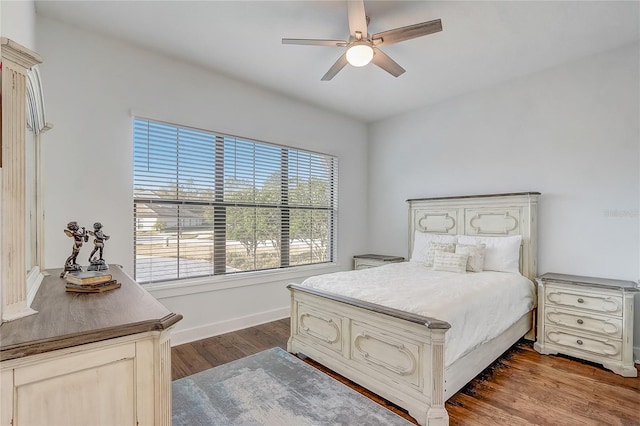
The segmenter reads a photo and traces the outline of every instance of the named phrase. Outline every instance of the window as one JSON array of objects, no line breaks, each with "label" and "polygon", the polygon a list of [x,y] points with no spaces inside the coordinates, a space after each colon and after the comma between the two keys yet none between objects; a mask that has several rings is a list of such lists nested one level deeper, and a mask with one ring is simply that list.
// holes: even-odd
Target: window
[{"label": "window", "polygon": [[134,272],[136,281],[144,283],[334,262],[337,209],[337,157],[216,133],[134,118],[134,243],[135,247]]}]

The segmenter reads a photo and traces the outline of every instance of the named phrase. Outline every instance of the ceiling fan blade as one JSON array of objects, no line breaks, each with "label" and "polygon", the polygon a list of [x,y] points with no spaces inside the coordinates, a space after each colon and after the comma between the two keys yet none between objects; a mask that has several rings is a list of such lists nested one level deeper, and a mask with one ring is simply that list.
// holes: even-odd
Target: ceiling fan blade
[{"label": "ceiling fan blade", "polygon": [[383,46],[392,44],[442,31],[442,24],[440,19],[430,21],[416,24],[381,32],[373,35],[372,40],[375,46]]},{"label": "ceiling fan blade", "polygon": [[355,0],[353,1],[347,1],[348,11],[348,15],[350,34],[355,38],[357,31],[361,33],[363,39],[366,39],[368,34],[367,29],[367,22],[364,4],[364,0]]},{"label": "ceiling fan blade", "polygon": [[379,49],[375,48],[374,51],[374,55],[372,61],[373,63],[386,71],[391,74],[395,77],[398,77],[406,71],[402,67],[387,55]]},{"label": "ceiling fan blade", "polygon": [[304,39],[282,38],[282,44],[306,45],[325,46],[339,46],[343,47],[347,45],[347,42],[343,40],[316,39]]},{"label": "ceiling fan blade", "polygon": [[342,54],[338,59],[321,79],[321,81],[328,81],[332,79],[339,71],[347,65],[346,53]]}]

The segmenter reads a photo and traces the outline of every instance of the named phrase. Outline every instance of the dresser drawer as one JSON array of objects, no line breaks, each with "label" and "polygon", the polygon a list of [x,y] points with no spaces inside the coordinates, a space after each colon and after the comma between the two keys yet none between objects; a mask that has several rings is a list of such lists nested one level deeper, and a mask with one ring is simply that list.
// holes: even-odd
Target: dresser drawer
[{"label": "dresser drawer", "polygon": [[575,311],[548,306],[545,312],[545,323],[554,326],[568,327],[580,330],[616,338],[621,338],[623,329],[622,318],[616,317],[608,317],[585,312]]},{"label": "dresser drawer", "polygon": [[561,352],[574,356],[574,352],[583,353],[608,358],[614,360],[621,360],[621,354],[622,344],[620,340],[611,339],[583,334],[579,332],[575,333],[570,330],[547,326],[545,333],[547,341],[552,344],[567,348]]},{"label": "dresser drawer", "polygon": [[583,292],[579,290],[569,290],[561,286],[548,285],[545,290],[545,302],[549,304],[587,310],[592,312],[620,316],[622,316],[623,310],[622,296],[605,293],[599,293]]}]

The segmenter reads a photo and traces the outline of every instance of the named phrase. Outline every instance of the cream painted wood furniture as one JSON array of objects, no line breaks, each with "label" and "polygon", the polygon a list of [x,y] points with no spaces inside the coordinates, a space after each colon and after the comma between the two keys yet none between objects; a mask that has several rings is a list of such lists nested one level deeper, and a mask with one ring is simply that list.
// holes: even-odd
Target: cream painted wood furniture
[{"label": "cream painted wood furniture", "polygon": [[116,266],[112,265],[109,271],[123,286],[119,289],[99,294],[66,293],[64,281],[58,277],[61,270],[52,270],[45,279],[34,301],[37,314],[0,325],[0,426],[40,425],[171,425],[171,363],[170,330],[183,316],[169,311]]},{"label": "cream painted wood furniture", "polygon": [[[446,400],[461,388],[525,334],[532,332],[534,312],[527,313],[502,334],[464,356],[445,369],[444,363],[445,335],[450,326],[447,322],[417,315],[354,299],[291,284],[291,334],[288,344],[288,352],[304,354],[405,409],[422,425],[448,425],[448,415],[444,405]],[[412,251],[414,231],[419,231],[454,235],[458,234],[496,236],[522,235],[521,259],[521,273],[533,280],[536,275],[536,214],[538,193],[509,194],[409,200],[409,255]]]},{"label": "cream painted wood furniture", "polygon": [[634,294],[639,291],[636,282],[560,274],[548,273],[538,278],[538,321],[537,340],[533,347],[542,354],[555,354],[559,353],[598,363],[620,375],[627,377],[638,377],[633,358],[633,346]]},{"label": "cream painted wood furniture", "polygon": [[402,262],[404,261],[404,257],[373,254],[354,255],[354,270],[358,270],[381,266],[391,263]]},{"label": "cream painted wood furniture", "polygon": [[29,68],[41,62],[40,55],[6,38],[2,37],[0,41],[0,52],[2,64],[1,79],[1,127],[2,141],[0,155],[1,180],[0,191],[1,200],[0,207],[0,296],[1,301],[0,310],[2,321],[8,321],[36,313],[27,304],[27,276],[26,253],[28,243],[25,238],[26,228],[26,142],[27,110],[26,101],[27,97],[26,76]]}]

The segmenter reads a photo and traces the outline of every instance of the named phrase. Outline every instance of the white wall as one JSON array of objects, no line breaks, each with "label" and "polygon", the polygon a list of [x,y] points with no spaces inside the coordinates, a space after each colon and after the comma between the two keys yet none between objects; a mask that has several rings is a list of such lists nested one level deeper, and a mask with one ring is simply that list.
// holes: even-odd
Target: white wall
[{"label": "white wall", "polygon": [[12,1],[2,0],[0,3],[0,34],[20,44],[29,49],[37,51],[35,43],[35,23],[36,19],[35,4],[33,0],[22,0]]},{"label": "white wall", "polygon": [[[367,130],[365,125],[333,113],[279,96],[265,90],[110,39],[71,27],[54,20],[37,17],[37,44],[44,61],[41,67],[43,83],[46,91],[48,120],[56,126],[48,134],[44,148],[45,238],[45,267],[60,268],[71,251],[71,240],[62,232],[69,220],[76,220],[85,227],[98,220],[103,223],[105,233],[111,236],[105,248],[105,259],[111,263],[122,264],[127,272],[131,272],[133,263],[132,172],[132,120],[130,110],[147,117],[337,155],[339,159],[339,267],[319,269],[320,272],[351,268],[351,256],[365,249],[365,223],[359,219],[366,216],[366,146]],[[288,292],[284,287],[289,282],[298,282],[313,272],[304,272],[252,276],[239,279],[229,278],[187,288],[188,294],[169,288],[151,292],[171,310],[183,314],[174,343],[288,316]],[[85,246],[79,257],[85,264],[90,250]]]},{"label": "white wall", "polygon": [[[369,230],[371,251],[395,254],[407,254],[407,212],[406,199],[436,196],[532,191],[542,192],[539,204],[539,273],[553,272],[637,280],[639,269],[639,172],[640,166],[639,45],[629,46],[554,68],[489,89],[473,93],[436,105],[370,125],[369,190]],[[636,297],[635,346],[640,346],[640,297]]]}]

